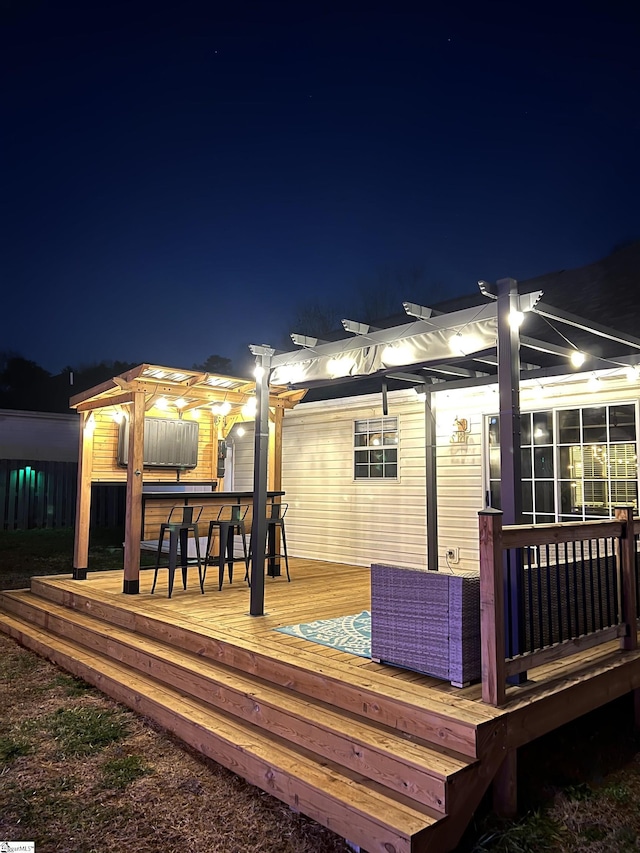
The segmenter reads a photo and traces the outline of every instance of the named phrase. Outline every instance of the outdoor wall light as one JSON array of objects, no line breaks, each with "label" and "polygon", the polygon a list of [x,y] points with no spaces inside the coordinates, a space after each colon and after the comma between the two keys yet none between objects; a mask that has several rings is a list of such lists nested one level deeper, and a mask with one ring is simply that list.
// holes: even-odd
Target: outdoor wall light
[{"label": "outdoor wall light", "polygon": [[183,398],[179,398],[175,400],[174,404],[176,408],[180,409],[184,408],[187,404],[187,401]]},{"label": "outdoor wall light", "polygon": [[584,353],[578,350],[574,350],[570,356],[570,360],[571,364],[575,367],[579,367],[583,365],[586,359],[586,357]]},{"label": "outdoor wall light", "polygon": [[239,426],[236,430],[236,436],[241,437],[245,435],[245,428],[241,426]]},{"label": "outdoor wall light", "polygon": [[253,371],[254,376],[256,381],[260,382],[263,378],[265,374],[265,368],[261,365],[256,365]]}]

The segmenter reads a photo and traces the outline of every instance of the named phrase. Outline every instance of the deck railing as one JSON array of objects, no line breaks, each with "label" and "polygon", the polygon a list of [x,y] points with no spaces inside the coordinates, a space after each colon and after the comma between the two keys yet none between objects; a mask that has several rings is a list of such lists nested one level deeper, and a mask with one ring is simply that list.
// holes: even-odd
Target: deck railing
[{"label": "deck railing", "polygon": [[637,647],[637,617],[640,602],[637,598],[637,554],[632,508],[616,508],[615,519],[610,521],[578,522],[530,526],[520,525],[502,527],[502,512],[490,509],[480,512],[480,580],[483,701],[496,706],[505,702],[506,682],[522,679],[527,670],[618,638],[622,649],[632,649]]}]

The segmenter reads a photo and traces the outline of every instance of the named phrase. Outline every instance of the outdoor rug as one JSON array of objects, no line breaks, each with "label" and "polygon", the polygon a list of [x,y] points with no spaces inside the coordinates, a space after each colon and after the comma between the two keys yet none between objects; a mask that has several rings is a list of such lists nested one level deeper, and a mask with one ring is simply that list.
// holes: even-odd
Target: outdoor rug
[{"label": "outdoor rug", "polygon": [[371,623],[370,612],[365,610],[357,614],[283,627],[274,630],[294,636],[344,652],[366,658],[371,658]]}]

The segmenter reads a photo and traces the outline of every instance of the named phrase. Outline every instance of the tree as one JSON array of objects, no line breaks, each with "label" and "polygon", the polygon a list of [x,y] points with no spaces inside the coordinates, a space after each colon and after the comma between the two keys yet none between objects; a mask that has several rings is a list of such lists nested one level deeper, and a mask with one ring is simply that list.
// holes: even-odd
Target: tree
[{"label": "tree", "polygon": [[213,374],[230,375],[234,375],[234,369],[232,359],[215,354],[211,354],[202,364],[194,364],[192,369]]}]

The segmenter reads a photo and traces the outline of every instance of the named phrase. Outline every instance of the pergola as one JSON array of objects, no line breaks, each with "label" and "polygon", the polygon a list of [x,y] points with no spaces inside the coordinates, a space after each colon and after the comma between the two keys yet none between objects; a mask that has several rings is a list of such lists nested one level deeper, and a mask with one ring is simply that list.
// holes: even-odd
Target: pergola
[{"label": "pergola", "polygon": [[[479,281],[480,291],[486,299],[482,304],[443,314],[413,303],[402,303],[410,321],[380,330],[352,320],[343,320],[344,329],[354,336],[329,342],[299,334],[290,335],[300,349],[278,354],[268,346],[252,347],[262,377],[257,386],[257,398],[266,400],[269,380],[279,386],[308,389],[337,382],[351,382],[364,379],[379,380],[385,415],[388,380],[420,387],[425,396],[425,432],[428,569],[437,570],[437,512],[435,422],[432,393],[447,388],[463,388],[498,383],[499,396],[502,511],[506,525],[521,521],[520,420],[520,382],[607,368],[621,370],[637,367],[640,362],[640,340],[543,303],[541,291],[520,295],[516,280],[506,277],[494,285]],[[256,489],[266,490],[266,482],[259,474],[266,464],[266,446],[256,442]],[[266,403],[258,407],[256,428],[266,416]],[[252,599],[252,613],[262,614],[261,601]]]},{"label": "pergola", "polygon": [[[126,472],[126,501],[123,592],[130,594],[139,593],[140,541],[144,471],[144,427],[145,413],[156,407],[176,419],[196,412],[210,420],[212,439],[208,457],[203,462],[208,479],[215,480],[217,439],[224,438],[238,421],[253,420],[253,415],[247,411],[256,400],[256,383],[246,379],[147,364],[142,365],[72,397],[69,405],[81,414],[81,420],[73,574],[74,579],[85,579],[87,574],[92,480],[96,479],[99,459],[103,472],[122,478],[123,470],[117,471],[115,457],[116,425],[113,421],[124,415],[129,419],[129,448]],[[283,413],[302,399],[307,391],[271,384],[265,387],[265,440],[270,446],[270,479],[273,490],[281,489],[281,454]],[[114,415],[108,432],[95,441],[95,419],[98,412]],[[266,495],[267,473],[265,468],[264,490]],[[268,430],[269,418],[274,426]],[[266,524],[257,513],[255,518]],[[260,436],[256,429],[256,443]]]}]

